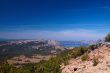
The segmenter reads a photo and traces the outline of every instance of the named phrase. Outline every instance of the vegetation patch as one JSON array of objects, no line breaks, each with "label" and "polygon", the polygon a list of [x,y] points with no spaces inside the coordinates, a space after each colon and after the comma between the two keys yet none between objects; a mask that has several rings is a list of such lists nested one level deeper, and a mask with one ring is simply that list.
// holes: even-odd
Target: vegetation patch
[{"label": "vegetation patch", "polygon": [[110,42],[110,32],[105,38],[105,42]]},{"label": "vegetation patch", "polygon": [[99,60],[94,57],[93,62],[93,66],[98,66],[96,65],[100,62],[97,61]]},{"label": "vegetation patch", "polygon": [[87,61],[89,58],[88,53],[85,53],[81,58],[82,61]]}]

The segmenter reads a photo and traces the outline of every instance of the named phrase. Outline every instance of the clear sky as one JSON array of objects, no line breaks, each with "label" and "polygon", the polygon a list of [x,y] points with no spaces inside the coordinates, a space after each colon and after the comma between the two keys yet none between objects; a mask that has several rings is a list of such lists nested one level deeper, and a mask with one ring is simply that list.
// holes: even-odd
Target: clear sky
[{"label": "clear sky", "polygon": [[110,29],[110,0],[0,0],[0,38],[19,39],[47,39],[66,40],[84,40],[99,39],[104,37],[105,35],[105,34],[109,33]]}]

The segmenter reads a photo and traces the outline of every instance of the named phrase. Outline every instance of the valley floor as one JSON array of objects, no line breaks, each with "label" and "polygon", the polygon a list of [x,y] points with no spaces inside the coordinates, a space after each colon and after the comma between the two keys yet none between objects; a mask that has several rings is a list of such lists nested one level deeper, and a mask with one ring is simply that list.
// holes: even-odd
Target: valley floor
[{"label": "valley floor", "polygon": [[28,57],[27,57],[23,55],[19,55],[21,56],[17,56],[12,58],[6,61],[10,64],[13,65],[15,65],[17,67],[22,67],[22,65],[25,65],[31,63],[37,63],[41,61],[42,60],[49,60],[52,56],[51,55],[45,56],[39,55],[35,55]]}]

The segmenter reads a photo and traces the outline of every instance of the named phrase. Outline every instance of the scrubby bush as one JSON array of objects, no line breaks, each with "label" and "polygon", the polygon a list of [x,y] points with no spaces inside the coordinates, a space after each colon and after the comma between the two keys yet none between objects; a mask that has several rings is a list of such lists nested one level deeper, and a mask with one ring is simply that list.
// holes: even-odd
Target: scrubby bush
[{"label": "scrubby bush", "polygon": [[97,48],[97,46],[93,44],[91,45],[89,45],[88,49],[91,50],[93,50]]},{"label": "scrubby bush", "polygon": [[85,53],[81,58],[82,61],[87,61],[89,58],[88,53]]},{"label": "scrubby bush", "polygon": [[93,66],[97,66],[98,62],[98,61],[94,56],[93,62]]}]

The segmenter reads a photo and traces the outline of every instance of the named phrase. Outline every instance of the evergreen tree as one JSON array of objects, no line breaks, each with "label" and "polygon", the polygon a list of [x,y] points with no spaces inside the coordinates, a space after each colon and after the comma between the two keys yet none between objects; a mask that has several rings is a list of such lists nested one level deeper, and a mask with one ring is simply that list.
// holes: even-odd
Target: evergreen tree
[{"label": "evergreen tree", "polygon": [[110,42],[110,32],[105,38],[105,42]]}]

